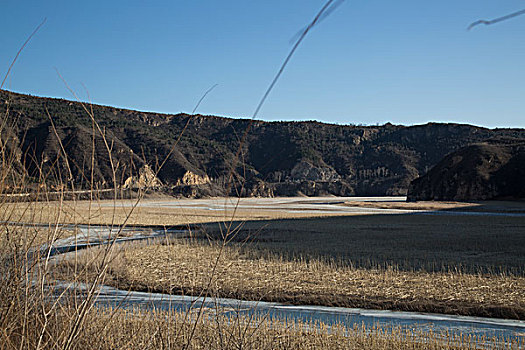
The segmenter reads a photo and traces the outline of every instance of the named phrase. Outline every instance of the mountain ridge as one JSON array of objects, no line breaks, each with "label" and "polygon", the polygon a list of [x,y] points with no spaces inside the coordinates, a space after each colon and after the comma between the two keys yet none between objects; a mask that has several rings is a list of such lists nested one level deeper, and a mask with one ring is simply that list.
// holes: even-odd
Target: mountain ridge
[{"label": "mountain ridge", "polygon": [[[525,129],[491,129],[464,124],[436,123],[408,126],[387,124],[380,126],[366,126],[331,124],[314,121],[264,121],[178,113],[173,115],[88,104],[105,133],[108,142],[114,146],[112,160],[121,167],[116,175],[119,187],[130,177],[137,176],[147,166],[156,171],[173,148],[172,154],[157,174],[164,190],[172,194],[188,196],[225,195],[263,196],[284,195],[405,195],[411,181],[425,173],[446,155],[470,144],[503,137],[525,139]],[[91,175],[99,188],[112,186],[112,174],[108,168],[109,159],[103,140],[91,124],[91,120],[79,102],[53,98],[37,97],[0,90],[0,111],[9,116],[4,138],[9,132],[18,158],[16,168],[28,178],[35,179],[45,173],[53,173],[50,164],[55,164],[65,172],[66,163],[71,164],[71,181],[81,188],[91,187]],[[242,149],[239,165],[233,173],[238,181],[229,194],[225,193],[232,162],[248,123],[252,125]],[[175,142],[187,124],[187,128],[176,147]],[[60,142],[66,151],[68,160],[62,155]]]}]

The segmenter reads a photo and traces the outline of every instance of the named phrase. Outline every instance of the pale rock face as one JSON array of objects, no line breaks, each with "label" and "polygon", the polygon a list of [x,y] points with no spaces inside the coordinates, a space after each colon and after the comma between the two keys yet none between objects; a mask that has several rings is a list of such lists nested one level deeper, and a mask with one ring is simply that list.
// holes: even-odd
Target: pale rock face
[{"label": "pale rock face", "polygon": [[310,163],[306,161],[302,161],[297,164],[294,167],[291,171],[291,175],[292,179],[297,180],[317,181],[324,182],[329,182],[336,181],[340,179],[340,175],[333,169],[327,166],[321,167],[315,166]]},{"label": "pale rock face", "polygon": [[149,188],[157,188],[162,186],[162,182],[158,179],[152,169],[147,165],[139,170],[138,176],[132,176],[127,179],[122,187],[126,189],[131,188],[138,188],[142,189]]},{"label": "pale rock face", "polygon": [[177,181],[176,186],[191,185],[202,185],[207,184],[211,182],[210,178],[206,175],[202,176],[191,172],[192,171],[186,171],[182,178]]}]

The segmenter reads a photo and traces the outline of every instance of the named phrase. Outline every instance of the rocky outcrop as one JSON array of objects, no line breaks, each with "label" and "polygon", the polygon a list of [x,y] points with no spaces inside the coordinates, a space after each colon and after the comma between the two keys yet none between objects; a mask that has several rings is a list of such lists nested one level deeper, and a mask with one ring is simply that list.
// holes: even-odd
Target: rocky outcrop
[{"label": "rocky outcrop", "polygon": [[162,187],[162,183],[157,177],[153,171],[149,166],[150,165],[146,165],[139,170],[139,174],[135,176],[131,176],[126,179],[122,187],[125,189],[158,189]]},{"label": "rocky outcrop", "polygon": [[201,175],[199,175],[194,173],[190,171],[186,171],[182,177],[177,182],[175,186],[191,186],[209,184],[211,181],[207,174]]},{"label": "rocky outcrop", "polygon": [[525,199],[525,143],[517,142],[503,142],[502,141],[468,146],[448,155],[425,175],[413,181],[410,186],[408,194],[408,201],[429,200],[451,200],[464,201],[498,199]]}]

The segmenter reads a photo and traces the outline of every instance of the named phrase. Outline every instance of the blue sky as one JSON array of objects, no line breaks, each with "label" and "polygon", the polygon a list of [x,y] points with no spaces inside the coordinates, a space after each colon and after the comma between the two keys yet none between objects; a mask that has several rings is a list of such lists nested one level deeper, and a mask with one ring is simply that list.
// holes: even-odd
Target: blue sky
[{"label": "blue sky", "polygon": [[[5,86],[10,90],[42,96],[72,98],[55,71],[55,67],[82,99],[86,99],[85,85],[94,103],[165,113],[190,112],[203,93],[214,84],[219,84],[200,106],[198,113],[250,118],[256,105],[291,47],[290,41],[324,4],[324,0],[208,1],[36,1],[2,0],[0,71],[3,77],[21,44],[45,16],[48,21],[23,52]],[[435,121],[467,123],[491,127],[525,127],[525,16],[491,26],[481,26],[467,32],[466,27],[475,20],[494,18],[525,8],[525,2],[518,0],[464,0],[460,1],[382,0],[348,0],[306,38],[259,115],[262,120],[318,120],[332,123],[381,124],[387,122],[409,125]]]}]

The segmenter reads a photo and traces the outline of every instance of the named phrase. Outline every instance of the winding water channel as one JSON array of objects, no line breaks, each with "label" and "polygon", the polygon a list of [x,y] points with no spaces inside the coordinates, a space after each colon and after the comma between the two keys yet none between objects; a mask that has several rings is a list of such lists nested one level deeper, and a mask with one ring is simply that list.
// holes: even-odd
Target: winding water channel
[{"label": "winding water channel", "polygon": [[[219,312],[226,315],[254,315],[299,321],[322,322],[329,325],[342,324],[350,327],[363,324],[370,327],[376,325],[384,328],[403,327],[427,331],[469,334],[489,338],[525,339],[525,321],[449,315],[346,308],[302,305],[292,305],[221,298],[199,298],[187,296],[119,290],[108,286],[100,286],[96,302],[100,306],[117,306],[125,308],[139,308],[147,310],[171,310],[186,311],[191,308],[198,308],[204,303],[204,308],[213,312]],[[67,253],[72,254],[76,250],[107,243],[112,233],[107,227],[97,226],[81,226],[77,226],[81,233],[76,236],[57,241],[52,248],[52,254],[57,259],[67,258]],[[157,230],[145,227],[126,228],[125,237],[117,239],[116,243],[144,240],[163,237],[167,235],[179,237],[187,233],[182,230]],[[64,289],[74,289],[81,295],[86,286],[82,285],[73,285],[64,282],[57,285],[57,294]]]},{"label": "winding water channel", "polygon": [[[219,312],[226,315],[256,315],[297,321],[322,322],[329,325],[341,324],[351,327],[363,324],[370,327],[376,325],[385,328],[402,327],[437,332],[446,331],[457,334],[483,336],[489,339],[493,337],[500,338],[525,340],[525,321],[449,315],[345,308],[302,305],[288,305],[276,303],[217,298],[199,298],[187,296],[119,290],[108,286],[100,286],[95,304],[102,306],[117,306],[127,308],[156,309],[186,311],[191,308],[198,308],[202,305],[208,312]],[[65,225],[65,229],[77,229],[79,233],[72,237],[59,240],[51,247],[43,246],[40,250],[48,252],[53,256],[53,260],[66,259],[76,251],[94,246],[107,244],[118,230],[111,230],[104,226]],[[115,243],[120,243],[166,237],[185,237],[188,231],[173,229],[162,229],[147,227],[127,227],[123,231]],[[81,295],[86,285],[72,285],[64,282],[56,285],[57,293],[64,289],[73,289]],[[329,204],[316,202],[312,204],[326,208]],[[473,213],[456,212],[455,215],[470,215]],[[454,215],[454,213],[441,214],[436,212],[435,215]],[[302,210],[310,210],[311,206],[306,206]]]}]

